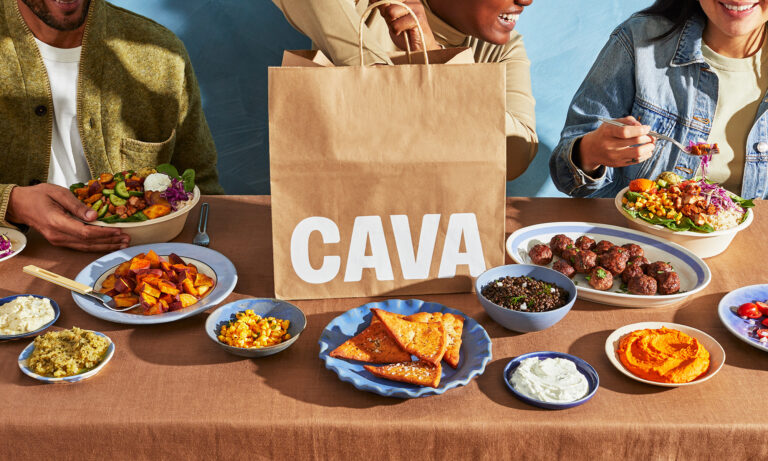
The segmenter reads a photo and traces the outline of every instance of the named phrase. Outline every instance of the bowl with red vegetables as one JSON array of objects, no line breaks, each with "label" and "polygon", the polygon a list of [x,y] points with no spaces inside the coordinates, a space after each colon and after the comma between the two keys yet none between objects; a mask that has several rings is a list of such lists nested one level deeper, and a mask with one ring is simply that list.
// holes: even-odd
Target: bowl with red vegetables
[{"label": "bowl with red vegetables", "polygon": [[104,173],[86,183],[73,184],[70,189],[75,196],[98,213],[98,219],[88,224],[105,227],[117,227],[131,237],[130,246],[166,242],[174,238],[182,231],[188,215],[200,198],[199,188],[194,184],[195,176],[194,170],[188,169],[181,174],[171,164],[163,164],[153,168],[143,168],[137,171],[129,170],[114,173]]},{"label": "bowl with red vegetables", "polygon": [[627,220],[631,228],[662,237],[686,248],[701,258],[712,257],[725,251],[738,232],[748,227],[754,219],[753,202],[742,198],[704,177],[686,180],[671,172],[664,172],[655,180],[642,178],[631,181],[629,186],[620,191],[615,200],[615,206]]}]

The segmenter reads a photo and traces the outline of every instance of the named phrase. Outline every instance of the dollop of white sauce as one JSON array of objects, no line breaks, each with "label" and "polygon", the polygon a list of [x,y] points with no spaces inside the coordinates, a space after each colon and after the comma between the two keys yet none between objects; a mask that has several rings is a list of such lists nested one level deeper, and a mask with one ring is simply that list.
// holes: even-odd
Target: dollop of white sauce
[{"label": "dollop of white sauce", "polygon": [[587,395],[589,388],[586,377],[579,372],[574,362],[564,358],[547,358],[543,360],[534,357],[522,360],[510,378],[510,382],[517,391],[530,398],[549,403],[566,403],[578,400]]},{"label": "dollop of white sauce", "polygon": [[39,328],[54,319],[55,315],[54,311],[49,299],[30,296],[21,296],[8,303],[4,304],[0,306],[0,334],[5,335],[13,335],[20,334],[35,330]]},{"label": "dollop of white sauce", "polygon": [[147,191],[155,191],[162,192],[171,186],[171,179],[168,175],[161,173],[152,173],[145,178],[144,183],[144,189]]}]

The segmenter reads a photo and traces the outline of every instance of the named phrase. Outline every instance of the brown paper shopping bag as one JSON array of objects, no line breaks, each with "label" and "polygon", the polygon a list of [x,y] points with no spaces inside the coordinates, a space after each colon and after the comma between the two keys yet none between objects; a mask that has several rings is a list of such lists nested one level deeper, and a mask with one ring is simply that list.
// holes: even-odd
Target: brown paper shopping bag
[{"label": "brown paper shopping bag", "polygon": [[290,59],[292,67],[299,65],[302,58],[309,62],[303,67],[269,68],[269,129],[275,292],[278,298],[297,299],[438,293],[472,291],[472,278],[486,269],[504,263],[505,185],[505,69],[501,64],[452,64],[470,50],[450,49],[415,55],[393,57],[393,66],[320,67],[315,55],[299,54]]}]

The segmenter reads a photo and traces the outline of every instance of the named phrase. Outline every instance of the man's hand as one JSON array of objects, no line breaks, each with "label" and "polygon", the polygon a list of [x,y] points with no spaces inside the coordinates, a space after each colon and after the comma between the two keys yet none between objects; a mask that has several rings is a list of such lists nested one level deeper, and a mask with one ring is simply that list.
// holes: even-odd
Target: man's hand
[{"label": "man's hand", "polygon": [[[436,41],[429,25],[423,5],[420,0],[399,0],[413,10],[423,31],[426,44],[422,44],[421,38],[418,32],[416,21],[408,12],[406,9],[398,5],[383,5],[379,7],[380,14],[388,24],[391,38],[397,47],[403,50],[407,50],[406,41],[405,37],[407,36],[411,51],[432,50],[441,48]],[[369,4],[373,3],[377,0],[370,0]]]},{"label": "man's hand", "polygon": [[620,127],[604,123],[594,131],[587,134],[581,139],[578,152],[574,152],[573,161],[588,174],[595,171],[602,165],[610,167],[624,167],[648,160],[652,155],[655,148],[655,139],[648,135],[650,127],[642,124],[630,115],[616,120],[632,126]]},{"label": "man's hand", "polygon": [[67,247],[82,251],[107,252],[127,247],[131,238],[116,228],[111,228],[86,225],[77,219],[89,222],[97,218],[97,212],[81,202],[66,188],[50,184],[41,184],[27,187],[13,187],[5,220],[16,223],[28,225],[36,229],[53,245]]}]

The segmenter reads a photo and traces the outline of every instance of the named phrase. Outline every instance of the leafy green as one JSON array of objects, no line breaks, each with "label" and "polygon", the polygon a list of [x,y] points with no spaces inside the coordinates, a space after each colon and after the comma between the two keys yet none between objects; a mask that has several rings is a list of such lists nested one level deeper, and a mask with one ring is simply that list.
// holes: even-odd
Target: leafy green
[{"label": "leafy green", "polygon": [[192,169],[186,169],[181,176],[184,186],[185,192],[191,192],[194,190],[195,182],[195,171]]},{"label": "leafy green", "polygon": [[597,274],[598,278],[603,279],[607,277],[607,274],[605,270],[601,268],[596,271],[596,276]]},{"label": "leafy green", "polygon": [[637,201],[637,199],[642,197],[641,193],[631,191],[627,191],[624,196],[628,201],[633,203]]},{"label": "leafy green", "polygon": [[86,186],[85,185],[84,183],[77,183],[75,184],[71,184],[73,185],[69,186],[70,191],[74,194],[76,189],[82,188]]},{"label": "leafy green", "polygon": [[156,169],[159,173],[165,174],[173,178],[181,179],[177,169],[173,165],[165,163],[167,164],[162,164],[157,166]]},{"label": "leafy green", "polygon": [[692,229],[699,232],[706,233],[714,232],[714,228],[710,224],[706,223],[700,226],[695,224],[689,217],[685,216],[681,219],[680,223],[678,223],[672,218],[663,217],[647,212],[641,212],[624,207],[623,208],[628,214],[634,218],[639,218],[651,224],[664,226],[673,231],[688,231]]}]

